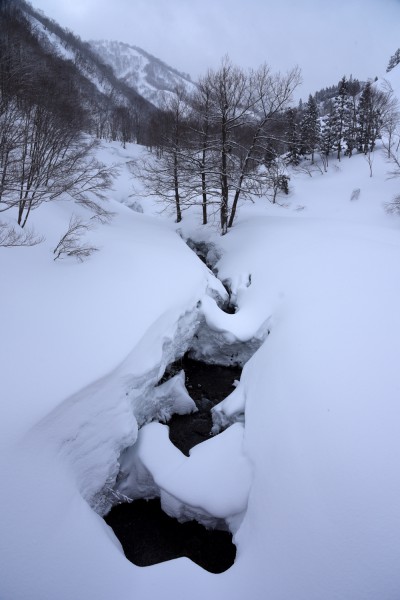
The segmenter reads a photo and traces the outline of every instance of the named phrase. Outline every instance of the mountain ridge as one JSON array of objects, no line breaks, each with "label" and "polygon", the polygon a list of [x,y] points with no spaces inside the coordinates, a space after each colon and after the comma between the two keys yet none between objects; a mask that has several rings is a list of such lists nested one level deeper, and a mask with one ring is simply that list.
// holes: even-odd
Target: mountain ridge
[{"label": "mountain ridge", "polygon": [[120,41],[119,40],[92,40],[88,42],[91,48],[105,64],[111,67],[116,77],[134,89],[141,95],[157,107],[162,105],[165,94],[173,94],[175,89],[182,86],[192,92],[196,86],[188,74],[179,71],[140,47]]}]

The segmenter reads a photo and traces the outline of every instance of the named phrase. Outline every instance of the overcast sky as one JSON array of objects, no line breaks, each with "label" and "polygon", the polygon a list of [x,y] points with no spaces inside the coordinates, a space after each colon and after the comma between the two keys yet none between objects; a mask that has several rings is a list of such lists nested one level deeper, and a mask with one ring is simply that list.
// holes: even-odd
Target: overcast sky
[{"label": "overcast sky", "polygon": [[301,68],[303,81],[300,96],[307,100],[308,93],[337,82],[345,74],[364,79],[384,75],[389,58],[400,45],[400,0],[165,0],[32,0],[33,6],[85,39],[114,39],[138,46],[179,70],[190,74],[193,79],[202,74],[210,67],[217,68],[222,57],[227,53],[235,64],[245,67],[256,67],[266,62],[276,71],[284,72],[296,64]]}]

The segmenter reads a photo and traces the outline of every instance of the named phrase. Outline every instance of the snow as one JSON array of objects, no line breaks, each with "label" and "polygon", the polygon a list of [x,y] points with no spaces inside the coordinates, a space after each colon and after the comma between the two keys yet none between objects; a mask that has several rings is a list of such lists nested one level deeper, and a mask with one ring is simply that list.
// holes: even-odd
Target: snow
[{"label": "snow", "polygon": [[[33,26],[38,34],[38,38],[45,48],[51,48],[54,53],[63,59],[74,62],[75,64],[79,65],[79,69],[83,72],[84,76],[93,84],[100,93],[108,96],[112,93],[118,96],[119,92],[115,90],[107,79],[96,67],[93,70],[93,65],[86,64],[78,54],[76,48],[60,38],[57,34],[51,31],[36,17],[30,16],[29,18]],[[124,99],[121,95],[120,100],[124,103]]]},{"label": "snow", "polygon": [[129,477],[117,490],[130,497],[135,497],[139,488],[141,497],[147,498],[160,497],[163,511],[182,522],[194,519],[207,526],[217,527],[221,521],[228,521],[234,530],[240,521],[246,508],[251,480],[251,467],[242,450],[244,430],[243,426],[237,423],[226,429],[223,433],[192,448],[189,459],[169,441],[168,427],[159,423],[150,423],[141,429],[137,442],[127,454],[121,464],[122,472],[136,475]]},{"label": "snow", "polygon": [[107,64],[111,66],[116,76],[121,79],[157,107],[162,105],[166,97],[173,95],[173,90],[178,86],[182,86],[190,92],[195,91],[195,86],[186,75],[175,70],[139,47],[116,41],[102,40],[90,41],[91,49]]},{"label": "snow", "polygon": [[214,298],[205,296],[201,304],[201,312],[203,319],[196,336],[191,345],[190,356],[196,360],[204,361],[210,364],[235,365],[243,366],[260,346],[268,334],[268,317],[261,325],[253,319],[252,311],[243,310],[233,315],[222,312]]},{"label": "snow", "polygon": [[[249,503],[249,512],[240,534],[251,542],[253,559],[261,554],[265,562],[264,592],[282,598],[352,598],[395,597],[385,592],[399,589],[398,569],[399,551],[392,542],[394,529],[398,533],[400,514],[397,500],[400,486],[396,465],[399,448],[397,425],[400,416],[398,366],[400,320],[396,306],[399,296],[399,252],[398,231],[371,232],[369,227],[350,227],[345,223],[325,223],[321,221],[296,232],[293,223],[272,222],[264,228],[263,237],[270,233],[270,243],[261,242],[266,256],[273,256],[267,251],[274,249],[274,265],[268,260],[266,267],[274,284],[265,299],[273,306],[273,319],[270,336],[243,373],[241,384],[246,402],[246,451],[254,462],[254,477]],[[254,515],[265,515],[255,524]]]},{"label": "snow", "polygon": [[[101,249],[84,263],[52,261],[52,250],[66,228],[72,208],[68,201],[44,205],[32,214],[32,224],[47,240],[35,248],[0,249],[2,291],[0,295],[1,335],[0,471],[3,491],[0,501],[0,597],[14,600],[187,598],[242,598],[282,600],[398,599],[400,588],[399,422],[400,417],[398,363],[400,352],[400,220],[383,209],[398,191],[398,181],[386,178],[389,167],[381,150],[375,152],[372,178],[363,155],[331,164],[328,173],[292,173],[290,194],[274,206],[263,200],[240,207],[237,224],[221,239],[212,228],[195,231],[195,215],[186,213],[178,231],[183,236],[212,242],[219,279],[228,283],[238,308],[233,316],[223,313],[214,299],[227,300],[221,284],[178,236],[172,222],[151,215],[155,205],[140,198],[144,214],[132,211],[122,204],[134,202],[126,162],[141,151],[132,145],[123,150],[114,143],[100,152],[110,162],[121,162],[121,171],[109,201],[116,215],[111,223],[88,232],[88,240]],[[165,510],[183,520],[193,516],[211,525],[228,519],[238,550],[235,565],[222,575],[211,575],[184,558],[142,569],[127,562],[112,532],[91,506],[101,514],[111,500],[106,491],[115,483],[122,451],[123,470],[132,467],[120,491],[147,496],[160,495]],[[216,427],[230,425],[224,432],[193,449],[188,459],[169,442],[166,425],[150,421],[167,419],[171,412],[193,410],[180,375],[156,388],[167,364],[191,346],[200,325],[208,359],[231,348],[251,348],[237,388],[214,411]],[[354,189],[360,189],[359,198],[351,200]]]}]

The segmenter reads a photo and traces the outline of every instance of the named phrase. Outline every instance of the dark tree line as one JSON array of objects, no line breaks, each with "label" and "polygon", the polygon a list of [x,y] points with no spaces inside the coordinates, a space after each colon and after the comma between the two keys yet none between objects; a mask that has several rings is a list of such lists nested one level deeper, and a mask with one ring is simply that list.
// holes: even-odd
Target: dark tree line
[{"label": "dark tree line", "polygon": [[316,96],[310,96],[308,102],[297,109],[289,109],[286,114],[288,137],[288,149],[286,157],[290,164],[298,165],[303,157],[310,157],[312,163],[317,152],[326,166],[330,156],[340,160],[344,156],[351,157],[354,151],[367,155],[374,150],[376,143],[384,131],[390,135],[397,120],[397,111],[394,106],[393,96],[390,90],[378,89],[369,82],[363,85],[356,80],[348,79],[344,76],[336,87],[335,95],[329,99],[329,105],[326,113],[326,103],[318,105]]}]

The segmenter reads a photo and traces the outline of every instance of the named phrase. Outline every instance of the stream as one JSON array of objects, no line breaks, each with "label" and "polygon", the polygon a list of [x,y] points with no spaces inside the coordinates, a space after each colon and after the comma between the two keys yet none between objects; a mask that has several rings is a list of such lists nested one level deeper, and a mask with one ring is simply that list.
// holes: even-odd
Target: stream
[{"label": "stream", "polygon": [[175,363],[170,368],[173,373],[183,368],[185,375],[185,385],[191,397],[195,402],[199,412],[186,415],[174,415],[168,423],[170,431],[170,439],[187,457],[191,448],[209,438],[212,426],[211,408],[226,398],[234,389],[234,381],[240,379],[241,368],[212,365],[193,360],[185,356],[182,360]]},{"label": "stream", "polygon": [[[211,573],[220,573],[228,569],[235,562],[236,548],[232,541],[232,534],[228,531],[208,529],[194,521],[180,523],[162,511],[159,499],[154,500],[136,500],[130,503],[122,503],[114,506],[104,518],[113,530],[124,550],[126,558],[138,566],[147,566],[185,556]],[[234,382],[240,378],[241,368],[211,365],[192,360],[186,356],[169,367],[161,383],[183,368],[185,372],[185,382],[187,390],[196,404],[198,411],[189,415],[174,415],[168,423],[171,441],[188,457],[191,448],[209,438],[212,425],[211,408],[228,396],[234,390]]]}]

